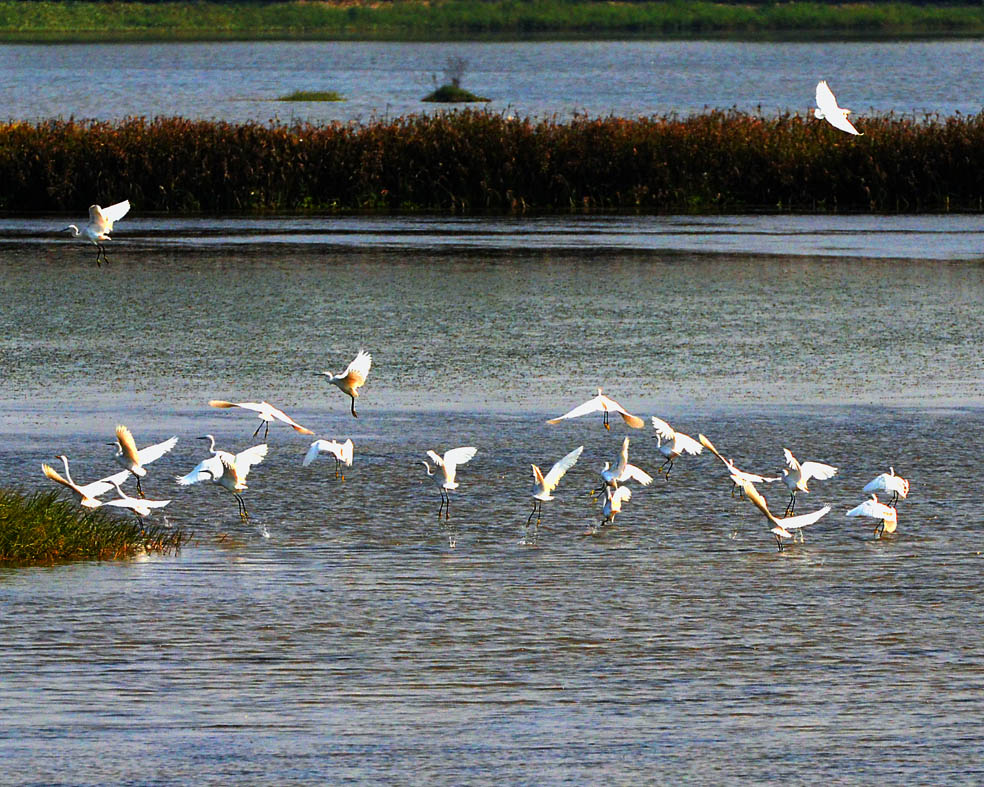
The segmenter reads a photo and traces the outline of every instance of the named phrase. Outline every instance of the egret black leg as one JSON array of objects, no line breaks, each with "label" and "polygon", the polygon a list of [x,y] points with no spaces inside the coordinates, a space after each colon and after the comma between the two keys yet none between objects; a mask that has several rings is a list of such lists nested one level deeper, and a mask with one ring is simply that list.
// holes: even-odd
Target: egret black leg
[{"label": "egret black leg", "polygon": [[534,501],[532,511],[529,517],[528,518],[527,525],[528,527],[533,517],[537,512],[537,501]]},{"label": "egret black leg", "polygon": [[263,427],[264,423],[262,420],[261,422],[257,427],[252,436],[253,437],[255,438],[262,427]]},{"label": "egret black leg", "polygon": [[358,416],[355,409],[355,397],[351,397],[351,414],[355,417],[357,418]]},{"label": "egret black leg", "polygon": [[790,494],[790,498],[784,513],[784,517],[789,515],[793,513],[795,506],[795,492]]},{"label": "egret black leg", "polygon": [[606,430],[610,430],[609,415],[608,411],[606,410],[603,415],[603,420],[604,426]]}]

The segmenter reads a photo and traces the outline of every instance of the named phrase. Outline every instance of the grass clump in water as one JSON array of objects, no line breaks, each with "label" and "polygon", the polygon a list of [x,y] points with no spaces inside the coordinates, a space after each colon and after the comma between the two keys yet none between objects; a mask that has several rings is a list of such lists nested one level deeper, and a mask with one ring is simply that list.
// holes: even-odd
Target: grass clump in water
[{"label": "grass clump in water", "polygon": [[334,91],[295,91],[287,95],[277,98],[278,101],[307,102],[336,102],[345,101],[344,97]]},{"label": "grass clump in water", "polygon": [[0,563],[23,565],[59,563],[82,560],[122,559],[149,552],[164,554],[177,552],[186,539],[184,532],[157,526],[148,526],[131,518],[124,518],[100,509],[88,510],[60,498],[57,491],[35,493],[27,496],[11,490],[0,490]]},{"label": "grass clump in water", "polygon": [[446,84],[438,88],[421,100],[428,102],[451,103],[478,102],[490,102],[490,98],[480,96],[458,86],[450,84]]}]

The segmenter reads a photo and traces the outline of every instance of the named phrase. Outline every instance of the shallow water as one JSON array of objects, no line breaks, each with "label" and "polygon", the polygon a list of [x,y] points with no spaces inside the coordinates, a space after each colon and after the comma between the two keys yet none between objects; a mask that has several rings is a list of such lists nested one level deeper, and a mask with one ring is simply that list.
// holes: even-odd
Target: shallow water
[{"label": "shallow water", "polygon": [[[39,463],[65,451],[77,478],[88,480],[113,471],[109,442],[116,422],[129,423],[141,445],[179,434],[177,449],[150,469],[147,496],[172,498],[166,521],[196,534],[177,557],[0,571],[4,637],[0,740],[7,781],[47,784],[397,781],[418,783],[585,782],[781,780],[837,782],[980,782],[982,692],[980,511],[970,484],[982,448],[984,267],[974,262],[612,249],[418,246],[345,248],[319,243],[119,243],[99,270],[86,247],[29,237],[0,246],[0,484],[41,489]],[[618,419],[608,434],[597,417],[548,426],[543,421],[592,396],[598,384],[639,415],[658,414],[691,435],[703,431],[744,469],[777,472],[783,449],[841,468],[797,502],[798,513],[831,504],[833,511],[781,554],[753,506],[731,498],[722,465],[711,456],[685,457],[649,488],[636,490],[614,526],[586,535],[601,519],[587,492],[628,431]],[[169,479],[203,459],[203,432],[238,450],[252,444],[255,417],[206,407],[211,397],[273,401],[322,436],[353,437],[356,463],[337,481],[330,462],[300,467],[309,439],[274,424],[268,458],[249,475],[250,524],[240,524],[232,497],[213,487],[178,488]],[[912,482],[895,537],[875,540],[870,526],[842,516],[862,498],[860,487],[890,465]],[[460,469],[449,522],[437,520],[438,495],[417,463],[426,449],[469,444],[480,453]],[[526,530],[532,463],[547,465],[581,443],[585,453],[544,508],[538,534]],[[313,373],[343,366],[364,345],[375,362],[354,420],[346,399]],[[658,461],[649,430],[632,433],[631,458],[654,474]],[[783,509],[786,493],[762,487],[773,508]]]},{"label": "shallow water", "polygon": [[[164,115],[236,121],[360,121],[436,110],[420,100],[440,82],[449,57],[463,57],[468,64],[462,85],[493,100],[486,107],[518,116],[569,118],[573,113],[626,116],[698,112],[708,108],[805,112],[813,106],[815,83],[825,77],[844,105],[863,115],[870,112],[976,114],[982,110],[981,96],[975,89],[984,52],[984,40],[807,43],[700,41],[455,42],[451,43],[311,42],[37,45],[0,45],[0,105],[4,119],[32,120],[55,117],[114,119]],[[333,90],[346,97],[344,102],[279,102],[274,99],[297,90]]]}]

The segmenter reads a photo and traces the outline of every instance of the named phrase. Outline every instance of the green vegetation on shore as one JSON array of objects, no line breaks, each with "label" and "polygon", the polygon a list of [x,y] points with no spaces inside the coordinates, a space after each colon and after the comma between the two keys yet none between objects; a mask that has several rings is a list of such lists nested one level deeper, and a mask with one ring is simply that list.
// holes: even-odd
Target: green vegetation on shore
[{"label": "green vegetation on shore", "polygon": [[79,507],[75,502],[61,499],[56,491],[40,492],[27,496],[8,490],[0,490],[0,564],[49,564],[81,560],[125,558],[148,552],[167,554],[179,550],[186,537],[181,531],[137,522],[134,518],[109,513],[101,509],[89,510]]},{"label": "green vegetation on shore", "polygon": [[646,2],[583,0],[433,0],[310,2],[303,0],[274,3],[230,2],[108,2],[104,0],[0,0],[0,41],[224,40],[303,39],[418,40],[545,36],[613,37],[791,35],[867,35],[872,36],[984,34],[984,7],[980,4],[935,4],[870,1],[861,3],[794,2],[738,3],[673,0]]},{"label": "green vegetation on shore", "polygon": [[814,118],[793,114],[766,117],[734,111],[713,111],[689,117],[607,118],[578,117],[570,121],[519,119],[488,111],[464,110],[365,123],[291,126],[195,121],[179,118],[133,119],[118,123],[63,121],[0,124],[0,211],[74,212],[96,200],[128,197],[137,212],[365,211],[370,210],[484,213],[614,210],[647,212],[838,211],[910,212],[981,211],[984,190],[984,114],[957,117],[863,116],[856,121],[865,136],[851,137]]}]

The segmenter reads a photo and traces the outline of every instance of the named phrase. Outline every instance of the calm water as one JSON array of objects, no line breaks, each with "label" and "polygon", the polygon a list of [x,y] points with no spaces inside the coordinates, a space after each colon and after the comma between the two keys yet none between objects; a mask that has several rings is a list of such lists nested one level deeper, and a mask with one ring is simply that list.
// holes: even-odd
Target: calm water
[{"label": "calm water", "polygon": [[[59,45],[0,45],[0,111],[5,119],[64,117],[114,119],[130,116],[176,115],[237,121],[360,120],[434,110],[419,100],[441,80],[449,56],[463,57],[469,64],[462,84],[492,99],[489,108],[523,116],[569,118],[574,112],[628,116],[699,112],[707,107],[806,112],[812,105],[816,80],[827,78],[843,104],[862,114],[869,111],[911,113],[978,113],[984,104],[979,76],[984,40],[959,41],[810,43],[684,42],[367,43],[351,42]],[[274,99],[297,90],[336,90],[347,99],[340,103],[283,103]]]},{"label": "calm water", "polygon": [[[472,249],[430,242],[438,227],[388,246],[401,226],[361,227],[363,244],[271,241],[164,244],[142,225],[143,240],[114,240],[110,267],[95,269],[88,248],[42,237],[30,226],[0,248],[0,484],[40,489],[39,464],[64,451],[83,480],[110,473],[112,427],[125,421],[143,444],[178,433],[182,441],[147,477],[148,496],[173,498],[166,521],[196,534],[178,557],[0,572],[3,627],[0,742],[6,783],[489,783],[640,783],[652,781],[979,782],[984,776],[980,506],[973,486],[984,428],[984,267],[978,261],[797,256],[772,252],[718,254],[558,242],[543,248],[485,240]],[[798,511],[830,504],[834,510],[781,555],[755,509],[728,496],[729,482],[714,457],[688,457],[627,504],[614,527],[586,537],[601,515],[586,493],[627,430],[589,418],[549,427],[543,421],[590,397],[599,384],[640,415],[658,414],[688,433],[704,432],[744,468],[774,472],[787,445],[801,458],[832,462],[841,472],[801,497]],[[268,459],[250,475],[248,526],[223,490],[172,484],[205,454],[195,436],[211,431],[224,448],[246,448],[255,418],[204,406],[211,397],[271,400],[322,435],[355,440],[356,463],[336,482],[329,462],[300,467],[309,439],[274,425]],[[842,516],[861,499],[860,487],[891,464],[912,482],[896,537],[874,541],[871,526]],[[477,445],[476,459],[461,468],[449,523],[437,521],[438,495],[417,463],[426,449]],[[546,466],[580,443],[586,450],[548,504],[535,545],[525,532],[532,462]],[[356,420],[314,371],[342,366],[364,345],[376,359]],[[632,434],[631,458],[652,472],[658,464],[650,432]],[[928,237],[938,253],[950,237],[937,226]],[[786,494],[767,487],[766,496],[781,511]]]}]

